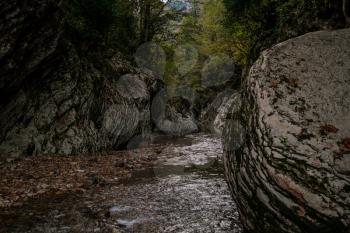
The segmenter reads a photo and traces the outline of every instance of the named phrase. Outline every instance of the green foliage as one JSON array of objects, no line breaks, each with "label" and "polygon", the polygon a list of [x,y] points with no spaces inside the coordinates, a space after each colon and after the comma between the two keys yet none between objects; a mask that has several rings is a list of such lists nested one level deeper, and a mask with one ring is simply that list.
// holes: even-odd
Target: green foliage
[{"label": "green foliage", "polygon": [[142,43],[153,40],[156,36],[157,39],[168,36],[166,31],[169,26],[168,23],[176,18],[176,13],[174,10],[167,8],[165,3],[160,0],[139,0],[140,4],[140,14],[139,19],[140,23],[139,28],[140,33],[139,34],[139,39],[140,43]]},{"label": "green foliage", "polygon": [[230,29],[235,40],[241,42],[242,50],[235,57],[243,63],[249,63],[255,60],[262,50],[280,41],[306,33],[306,32],[318,30],[325,28],[338,28],[344,26],[344,18],[342,12],[342,0],[251,0],[223,0],[227,10],[226,19],[226,27]]},{"label": "green foliage", "polygon": [[[336,28],[344,26],[343,22],[342,5],[342,0],[211,0],[199,1],[194,0],[194,2],[200,2],[201,6],[192,13],[185,16],[182,20],[180,25],[178,34],[175,41],[163,42],[163,48],[165,46],[168,60],[165,78],[166,82],[172,85],[188,85],[198,92],[205,92],[211,89],[201,86],[202,73],[203,66],[208,58],[213,56],[225,54],[232,58],[235,63],[243,66],[252,64],[263,50],[278,42],[312,31],[328,28]],[[180,75],[178,71],[176,62],[174,60],[174,51],[178,50],[178,45],[191,44],[199,51],[199,57],[196,66],[184,76]]]},{"label": "green foliage", "polygon": [[204,3],[203,10],[199,18],[199,22],[200,32],[196,37],[196,41],[200,44],[199,49],[200,47],[202,53],[208,55],[212,55],[225,53],[228,55],[232,55],[232,49],[234,49],[234,44],[231,36],[226,29],[223,24],[224,20],[225,8],[221,0],[211,0]]},{"label": "green foliage", "polygon": [[71,9],[69,17],[67,17],[66,24],[69,32],[74,40],[80,43],[87,43],[100,46],[104,46],[117,47],[121,49],[126,47],[130,47],[130,43],[135,36],[135,21],[130,3],[130,1],[124,0],[73,0],[70,5]]},{"label": "green foliage", "polygon": [[[184,16],[181,21],[175,41],[163,41],[162,45],[167,54],[167,66],[165,76],[166,83],[170,85],[186,85],[192,88],[192,90],[199,92],[207,92],[210,88],[203,86],[202,72],[206,62],[210,57],[226,55],[231,58],[234,58],[238,50],[244,49],[239,41],[235,41],[230,31],[224,26],[226,10],[222,0],[210,0],[202,2],[204,4],[193,4],[199,8],[194,10],[194,11]],[[195,60],[197,61],[185,75],[178,71],[184,66],[179,66],[178,61],[182,60],[176,57],[176,51],[179,51],[179,47],[186,47],[187,45],[192,46],[198,53]],[[192,61],[186,61],[187,66]]]},{"label": "green foliage", "polygon": [[152,41],[153,37],[162,33],[163,26],[173,17],[170,13],[164,11],[165,4],[160,0],[71,0],[68,6],[70,13],[66,19],[66,27],[73,41],[88,47],[92,47],[100,46],[110,48],[115,48],[126,53],[132,53],[137,46],[145,42]]}]

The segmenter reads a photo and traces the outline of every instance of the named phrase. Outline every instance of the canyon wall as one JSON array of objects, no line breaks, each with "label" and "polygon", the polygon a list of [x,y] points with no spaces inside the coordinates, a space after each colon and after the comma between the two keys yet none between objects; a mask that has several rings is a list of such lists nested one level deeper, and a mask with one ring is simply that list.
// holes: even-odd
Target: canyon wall
[{"label": "canyon wall", "polygon": [[125,144],[135,135],[141,135],[150,131],[152,126],[150,113],[151,99],[161,84],[158,80],[151,75],[145,74],[131,65],[117,53],[108,56],[98,51],[91,50],[83,54],[67,37],[65,32],[64,21],[66,14],[65,1],[55,0],[34,0],[32,1],[4,1],[0,3],[1,14],[0,23],[0,123],[0,156],[10,159],[25,155],[48,154],[62,154],[93,153],[111,149],[116,149]]}]

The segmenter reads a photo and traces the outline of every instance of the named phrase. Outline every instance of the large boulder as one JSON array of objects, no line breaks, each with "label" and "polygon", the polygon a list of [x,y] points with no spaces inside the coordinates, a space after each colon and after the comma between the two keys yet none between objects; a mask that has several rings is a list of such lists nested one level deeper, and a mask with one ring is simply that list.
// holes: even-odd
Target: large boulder
[{"label": "large boulder", "polygon": [[314,32],[279,44],[264,52],[250,70],[241,99],[232,104],[224,132],[225,167],[227,180],[233,195],[237,202],[243,225],[247,230],[257,233],[286,233],[332,232],[342,233],[349,232],[350,226],[350,29],[344,30]]},{"label": "large boulder", "polygon": [[124,146],[130,139],[136,135],[147,133],[152,128],[150,110],[151,98],[158,89],[159,80],[134,68],[119,55],[107,56],[97,51],[92,51],[88,54],[83,55],[61,33],[64,29],[62,23],[64,16],[62,1],[56,0],[34,0],[29,2],[13,1],[5,1],[0,4],[2,13],[0,19],[0,75],[0,156],[12,159],[23,155],[50,154],[65,154],[92,153]]},{"label": "large boulder", "polygon": [[[115,149],[127,143],[133,136],[150,132],[152,127],[150,110],[151,96],[156,90],[156,84],[157,80],[131,69],[129,73],[124,75],[120,74],[117,66],[107,61],[105,66],[110,68],[111,74],[107,75],[87,61],[82,61],[75,57],[74,66],[67,68],[66,64],[53,68],[43,68],[44,73],[40,73],[37,80],[19,88],[17,93],[13,95],[8,103],[0,106],[0,119],[1,131],[0,152],[1,156],[15,158],[22,155],[51,154],[63,154],[92,153],[110,149]],[[75,56],[73,52],[71,59]]]},{"label": "large boulder", "polygon": [[210,104],[202,111],[199,119],[201,128],[203,131],[207,131],[216,134],[220,136],[222,135],[223,130],[230,107],[236,100],[236,98],[239,98],[239,93],[232,89],[226,89],[218,94]]},{"label": "large boulder", "polygon": [[175,136],[180,136],[192,133],[198,132],[198,125],[197,125],[193,110],[193,106],[195,95],[193,91],[189,88],[180,86],[181,87],[161,89],[154,98],[152,102],[151,111],[152,115],[152,119],[155,126],[155,130],[163,134]]}]

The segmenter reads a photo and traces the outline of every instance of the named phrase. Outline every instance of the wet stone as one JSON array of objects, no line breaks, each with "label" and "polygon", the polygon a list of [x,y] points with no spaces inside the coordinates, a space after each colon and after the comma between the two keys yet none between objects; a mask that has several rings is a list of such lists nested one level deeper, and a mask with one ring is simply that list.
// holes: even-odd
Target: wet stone
[{"label": "wet stone", "polygon": [[123,216],[116,219],[117,226],[122,227],[123,232],[241,232],[237,211],[229,192],[222,173],[221,154],[222,148],[220,139],[205,135],[196,135],[161,143],[169,143],[159,155],[158,162],[155,167],[141,171],[135,171],[130,179],[124,182],[124,186],[111,188],[106,195],[112,197],[118,195],[118,206],[132,206],[131,210]]}]

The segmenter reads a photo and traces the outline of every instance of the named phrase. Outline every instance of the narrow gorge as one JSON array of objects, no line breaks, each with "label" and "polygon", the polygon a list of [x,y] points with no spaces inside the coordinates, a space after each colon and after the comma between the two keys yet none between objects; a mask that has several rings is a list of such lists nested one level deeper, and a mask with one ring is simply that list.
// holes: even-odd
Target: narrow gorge
[{"label": "narrow gorge", "polygon": [[56,0],[4,1],[0,5],[0,232],[32,233],[107,232],[150,232],[319,233],[350,233],[350,228],[350,5],[347,0],[315,1],[291,0],[275,1],[209,0]]}]

